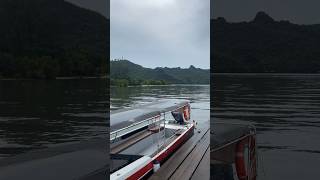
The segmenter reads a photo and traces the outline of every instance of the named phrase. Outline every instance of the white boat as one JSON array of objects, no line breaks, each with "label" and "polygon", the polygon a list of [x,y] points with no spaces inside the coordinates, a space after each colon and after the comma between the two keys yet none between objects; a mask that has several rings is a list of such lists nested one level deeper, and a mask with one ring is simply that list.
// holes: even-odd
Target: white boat
[{"label": "white boat", "polygon": [[110,167],[110,180],[135,179],[139,179],[146,178],[155,171],[157,171],[166,160],[182,145],[194,134],[194,121],[191,121],[190,114],[190,105],[189,101],[181,100],[161,100],[156,102],[124,111],[113,112],[110,117],[111,122],[110,143],[111,160]]}]

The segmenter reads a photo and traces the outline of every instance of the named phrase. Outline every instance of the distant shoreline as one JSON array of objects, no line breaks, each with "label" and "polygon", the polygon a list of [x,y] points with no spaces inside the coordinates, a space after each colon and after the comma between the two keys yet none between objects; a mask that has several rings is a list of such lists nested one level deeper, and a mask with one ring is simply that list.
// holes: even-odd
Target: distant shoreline
[{"label": "distant shoreline", "polygon": [[80,76],[72,76],[70,77],[58,77],[51,79],[45,79],[29,78],[0,78],[0,82],[2,80],[8,81],[13,80],[65,80],[80,79],[107,79],[107,76],[82,76],[84,77]]},{"label": "distant shoreline", "polygon": [[88,76],[84,77],[75,76],[71,77],[59,77],[55,78],[58,80],[63,79],[105,79],[108,77],[106,76]]},{"label": "distant shoreline", "polygon": [[211,84],[169,84],[165,85],[131,85],[123,87],[121,86],[114,85],[110,85],[110,87],[118,87],[122,88],[135,87],[146,87],[159,86],[157,87],[162,86],[208,86]]},{"label": "distant shoreline", "polygon": [[320,75],[320,73],[210,73],[210,75],[256,75],[260,76],[267,75],[285,76],[303,75],[306,76],[316,76]]}]

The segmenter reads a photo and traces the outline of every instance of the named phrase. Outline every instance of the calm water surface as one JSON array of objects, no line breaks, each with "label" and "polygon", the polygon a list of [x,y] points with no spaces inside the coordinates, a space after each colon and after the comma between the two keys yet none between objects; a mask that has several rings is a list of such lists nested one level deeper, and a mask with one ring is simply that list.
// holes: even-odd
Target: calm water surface
[{"label": "calm water surface", "polygon": [[144,86],[123,88],[115,87],[111,87],[111,97],[110,101],[111,105],[110,107],[111,111],[114,110],[132,107],[142,105],[154,101],[158,99],[186,99],[191,101],[191,119],[198,121],[198,123],[206,123],[209,128],[210,110],[210,85],[169,85],[167,86]]},{"label": "calm water surface", "polygon": [[107,124],[106,117],[106,110],[108,106],[106,81],[99,79],[81,79],[79,80],[57,80],[49,81],[21,80],[0,81],[0,158],[14,155],[36,149],[44,148],[67,142],[79,141],[97,137],[105,136]]},{"label": "calm water surface", "polygon": [[227,75],[213,75],[213,110],[212,115],[214,120],[222,122],[248,122],[252,123],[257,127],[259,151],[259,180],[285,180],[320,179],[320,173],[319,169],[320,159],[320,76],[302,75]]}]

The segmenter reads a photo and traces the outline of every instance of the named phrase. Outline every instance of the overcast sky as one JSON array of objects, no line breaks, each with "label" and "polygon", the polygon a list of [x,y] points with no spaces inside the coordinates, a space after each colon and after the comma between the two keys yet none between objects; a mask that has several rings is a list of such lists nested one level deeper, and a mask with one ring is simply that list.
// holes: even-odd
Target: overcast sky
[{"label": "overcast sky", "polygon": [[111,28],[110,35],[111,59],[119,58],[123,57],[133,62],[146,67],[188,67],[191,65],[202,68],[209,68],[210,44],[210,19],[210,0],[110,0],[110,16]]},{"label": "overcast sky", "polygon": [[237,22],[242,21],[248,21],[253,19],[255,15],[258,11],[264,11],[272,17],[277,20],[288,20],[295,23],[300,24],[320,24],[320,0],[213,0],[212,7],[213,5],[213,17],[225,17],[229,21]]}]

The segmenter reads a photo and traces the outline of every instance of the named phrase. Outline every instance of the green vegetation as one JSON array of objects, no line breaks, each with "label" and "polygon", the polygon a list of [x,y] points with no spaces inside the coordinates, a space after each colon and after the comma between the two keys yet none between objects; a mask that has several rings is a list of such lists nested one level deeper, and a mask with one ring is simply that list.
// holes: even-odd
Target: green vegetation
[{"label": "green vegetation", "polygon": [[111,85],[119,86],[138,85],[156,85],[179,84],[209,84],[210,80],[209,75],[210,70],[205,70],[191,66],[185,69],[181,68],[160,68],[160,67],[153,69],[143,67],[139,65],[133,63],[127,60],[116,60],[110,62],[110,69]]},{"label": "green vegetation", "polygon": [[320,53],[319,49],[320,35],[320,25],[301,25],[293,24],[288,21],[276,21],[263,12],[259,12],[253,20],[249,22],[229,23],[223,18],[218,18],[211,21],[211,35],[212,41],[211,52],[212,56],[211,63],[211,68],[213,72],[218,73],[320,73]]},{"label": "green vegetation", "polygon": [[111,85],[121,87],[125,87],[129,86],[129,81],[125,79],[116,79],[118,80],[111,79]]},{"label": "green vegetation", "polygon": [[139,80],[117,79],[111,79],[111,85],[121,87],[133,86],[146,85],[167,85],[168,83],[166,81],[162,80]]},{"label": "green vegetation", "polygon": [[4,0],[0,2],[0,22],[3,26],[0,30],[2,37],[0,44],[0,78],[21,78],[44,79],[53,79],[60,76],[67,77],[78,76],[76,77],[87,76],[105,76],[109,69],[106,57],[108,57],[108,42],[109,23],[107,19],[101,15],[92,11],[81,8],[62,0],[58,0],[54,1],[50,0],[18,0],[14,1]]},{"label": "green vegetation", "polygon": [[0,54],[0,77],[5,78],[21,78],[44,79],[53,79],[57,77],[84,76],[102,76],[106,74],[107,69],[106,60],[103,58],[98,58],[90,57],[89,53],[85,53],[85,51],[76,50],[78,51],[67,51],[65,55],[60,57],[44,56],[30,56],[14,57],[13,55],[4,53]]},{"label": "green vegetation", "polygon": [[142,84],[145,85],[167,85],[168,83],[164,80],[145,80],[145,82],[144,80]]}]

